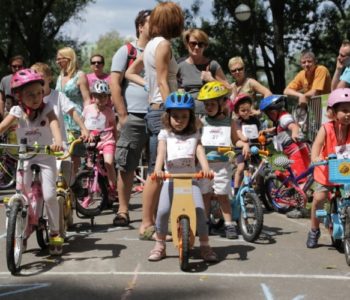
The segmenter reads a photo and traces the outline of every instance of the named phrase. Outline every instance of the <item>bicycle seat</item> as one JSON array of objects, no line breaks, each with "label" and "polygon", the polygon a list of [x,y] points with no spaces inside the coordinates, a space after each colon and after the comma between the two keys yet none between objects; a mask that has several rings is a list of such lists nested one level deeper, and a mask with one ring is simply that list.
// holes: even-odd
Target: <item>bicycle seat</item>
[{"label": "bicycle seat", "polygon": [[274,159],[273,164],[277,166],[282,168],[286,168],[290,166],[290,165],[295,162],[293,160],[289,160],[287,157],[283,156],[278,156],[278,157]]}]

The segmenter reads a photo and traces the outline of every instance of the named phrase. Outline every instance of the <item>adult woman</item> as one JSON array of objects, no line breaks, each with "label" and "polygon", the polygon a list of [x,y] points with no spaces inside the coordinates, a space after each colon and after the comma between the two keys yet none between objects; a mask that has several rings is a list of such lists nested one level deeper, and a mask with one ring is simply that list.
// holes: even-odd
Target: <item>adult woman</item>
[{"label": "adult woman", "polygon": [[103,69],[104,67],[105,62],[104,58],[105,57],[100,54],[93,54],[90,58],[90,64],[92,72],[86,75],[90,89],[92,88],[94,83],[98,80],[104,80],[108,82],[109,83],[110,78],[110,74],[105,73]]},{"label": "adult woman", "polygon": [[[247,94],[251,96],[254,102],[255,102],[257,94],[261,94],[263,99],[264,98],[272,94],[271,91],[265,87],[256,80],[252,78],[247,77],[245,70],[245,66],[243,61],[241,57],[237,56],[230,59],[228,65],[230,72],[235,80],[235,82],[231,85],[232,89],[231,100],[233,101],[236,96],[240,94]],[[258,114],[260,113],[257,111],[252,111]]]},{"label": "adult woman", "polygon": [[[206,82],[214,81],[215,80],[224,83],[229,89],[230,86],[221,67],[217,61],[211,60],[204,55],[204,51],[208,47],[209,41],[208,35],[203,31],[199,29],[188,29],[183,34],[183,42],[188,50],[189,57],[179,63],[179,70],[178,74],[179,84],[184,90],[192,95],[195,100],[200,89]],[[204,114],[205,112],[203,102],[196,100],[195,103],[195,110],[196,114]]]},{"label": "adult woman", "polygon": [[[168,95],[172,92],[177,90],[177,78],[178,66],[175,60],[171,45],[171,39],[180,36],[183,30],[184,24],[184,18],[181,7],[175,3],[171,2],[164,2],[158,4],[153,10],[150,16],[149,25],[149,34],[150,40],[146,46],[142,57],[137,58],[126,72],[125,77],[149,89],[149,99],[150,105],[146,118],[146,122],[150,137],[149,145],[150,155],[148,171],[150,175],[154,169],[156,159],[158,139],[158,134],[161,128],[161,116],[164,112],[163,103]],[[148,238],[150,239],[154,238],[154,217],[155,209],[159,199],[160,185],[159,181],[152,181],[148,175],[143,193],[143,208],[142,223],[140,229],[140,239]],[[144,64],[147,81],[137,74],[142,70]]]}]

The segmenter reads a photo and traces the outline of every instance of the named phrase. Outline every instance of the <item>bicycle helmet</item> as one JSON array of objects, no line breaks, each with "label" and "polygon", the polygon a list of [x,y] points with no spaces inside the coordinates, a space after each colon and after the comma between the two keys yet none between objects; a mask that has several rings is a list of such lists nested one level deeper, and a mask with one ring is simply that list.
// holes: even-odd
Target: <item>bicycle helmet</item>
[{"label": "bicycle helmet", "polygon": [[327,107],[333,107],[335,104],[348,102],[349,104],[350,102],[350,88],[340,88],[333,90],[329,96],[327,105],[329,106]]},{"label": "bicycle helmet", "polygon": [[95,81],[91,89],[91,93],[94,94],[111,94],[108,83],[104,80],[99,80]]},{"label": "bicycle helmet", "polygon": [[236,114],[238,109],[238,104],[244,100],[248,100],[246,101],[251,103],[249,104],[252,104],[252,99],[250,95],[243,93],[238,95],[234,98],[234,100],[232,106],[232,107],[233,110]]},{"label": "bicycle helmet", "polygon": [[197,99],[201,101],[204,101],[219,98],[225,96],[229,93],[229,90],[225,87],[223,83],[217,81],[213,81],[205,84],[200,90]]},{"label": "bicycle helmet", "polygon": [[12,92],[13,92],[17,89],[26,85],[30,83],[32,83],[37,82],[44,86],[44,81],[41,75],[36,72],[35,70],[29,69],[23,69],[18,71],[12,76],[10,85],[11,87]]},{"label": "bicycle helmet", "polygon": [[165,108],[166,110],[171,109],[188,109],[193,110],[194,108],[194,100],[192,96],[188,93],[184,93],[174,92],[167,96],[165,103]]},{"label": "bicycle helmet", "polygon": [[285,106],[285,96],[283,95],[272,95],[265,97],[261,102],[259,108],[262,111],[270,110],[271,109],[280,110],[284,108]]}]

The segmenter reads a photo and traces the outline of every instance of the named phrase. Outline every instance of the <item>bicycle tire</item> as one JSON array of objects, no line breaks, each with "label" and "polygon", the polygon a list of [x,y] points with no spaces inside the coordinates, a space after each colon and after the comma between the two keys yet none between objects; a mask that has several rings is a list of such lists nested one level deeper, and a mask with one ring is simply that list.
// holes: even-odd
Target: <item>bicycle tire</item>
[{"label": "bicycle tire", "polygon": [[42,217],[39,219],[38,226],[36,229],[36,234],[37,242],[40,248],[43,250],[47,249],[49,245],[49,239],[48,222],[46,218]]},{"label": "bicycle tire", "polygon": [[[294,187],[288,188],[284,186],[282,180],[274,175],[268,177],[265,181],[265,187],[266,199],[268,203],[269,210],[273,210],[279,213],[284,213],[288,212],[292,208],[297,206],[295,198],[295,193],[298,193],[298,197],[303,197]],[[276,195],[276,190],[279,190],[278,195]],[[303,199],[304,205],[305,207],[305,199]],[[293,196],[289,194],[294,192]],[[287,200],[289,198],[292,200]],[[277,199],[281,199],[280,201]]]},{"label": "bicycle tire", "polygon": [[12,162],[7,162],[6,157],[4,156],[0,158],[0,190],[4,190],[10,188],[14,186],[16,181],[16,163],[11,161]]},{"label": "bicycle tire", "polygon": [[350,207],[347,207],[346,209],[346,213],[344,231],[344,251],[346,263],[350,266]]},{"label": "bicycle tire", "polygon": [[190,222],[188,218],[186,217],[181,217],[179,221],[178,237],[179,241],[178,247],[179,253],[179,262],[181,270],[185,271],[188,269],[189,265],[190,239]]},{"label": "bicycle tire", "polygon": [[22,255],[23,253],[23,234],[25,226],[25,217],[22,216],[22,205],[19,201],[13,200],[8,218],[7,226],[6,249],[6,257],[8,270],[14,275],[20,271]]},{"label": "bicycle tire", "polygon": [[[100,174],[98,177],[98,183],[101,193],[94,193],[92,190],[92,186],[94,179],[94,174],[92,170],[84,170],[79,172],[72,187],[73,192],[74,191],[76,199],[76,210],[84,216],[89,217],[93,217],[98,215],[102,212],[103,202],[108,196],[104,178]],[[86,206],[84,200],[88,202]],[[88,196],[90,200],[86,200]]]},{"label": "bicycle tire", "polygon": [[215,200],[211,200],[210,203],[210,210],[209,217],[210,227],[214,229],[219,229],[224,225],[224,221],[220,205],[219,201]]},{"label": "bicycle tire", "polygon": [[64,237],[65,237],[68,226],[67,216],[69,213],[67,210],[67,198],[66,200],[67,195],[63,192],[58,192],[57,195],[57,200],[59,204],[59,231],[61,236]]},{"label": "bicycle tire", "polygon": [[247,191],[242,194],[244,204],[244,208],[246,212],[246,219],[243,213],[243,209],[241,208],[240,216],[238,224],[239,224],[240,231],[245,241],[249,242],[253,242],[258,239],[262,230],[263,226],[263,222],[264,218],[262,204],[255,192],[251,191]]},{"label": "bicycle tire", "polygon": [[[333,236],[333,227],[332,218],[330,218],[330,222],[329,231],[331,238],[332,246],[333,246],[338,250],[343,250],[344,246],[343,241],[340,239],[334,239]],[[337,198],[333,198],[331,202],[330,200],[330,214],[334,213],[336,214],[338,213],[337,208],[337,202],[336,204]]]},{"label": "bicycle tire", "polygon": [[254,189],[255,191],[259,196],[259,198],[262,202],[264,206],[267,211],[274,211],[274,208],[269,197],[268,196],[267,187],[267,183],[268,177],[266,178],[262,176],[258,176],[256,180],[256,184]]}]

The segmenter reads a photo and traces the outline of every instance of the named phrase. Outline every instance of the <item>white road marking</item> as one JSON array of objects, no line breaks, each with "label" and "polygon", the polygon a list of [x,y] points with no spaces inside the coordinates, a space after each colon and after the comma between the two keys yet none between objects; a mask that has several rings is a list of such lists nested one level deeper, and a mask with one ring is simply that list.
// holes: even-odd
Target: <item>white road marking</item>
[{"label": "white road marking", "polygon": [[263,290],[264,294],[266,300],[272,300],[274,299],[269,287],[266,284],[262,283],[261,286]]},{"label": "white road marking", "polygon": [[[145,271],[136,273],[140,276],[184,276],[199,277],[206,276],[211,277],[252,278],[270,278],[281,279],[279,278],[288,279],[310,279],[337,280],[341,280],[350,281],[350,276],[340,275],[309,274],[280,274],[247,273],[202,273],[198,274],[182,272],[159,272]],[[76,272],[78,271],[64,272],[48,271],[48,272],[38,275],[35,273],[38,277],[55,276],[66,276],[70,275],[87,276],[104,276],[108,275],[119,276],[131,276],[135,275],[135,271],[117,272],[119,271],[93,272],[90,271],[86,272]],[[22,271],[21,274],[24,275],[33,275],[33,273],[29,272]],[[5,276],[11,274],[8,272],[0,272],[0,276]]]},{"label": "white road marking", "polygon": [[0,297],[2,297],[10,295],[17,294],[21,293],[38,289],[47,287],[51,285],[51,283],[36,283],[32,284],[2,284],[1,283],[0,288],[4,287],[5,288],[16,288],[15,290],[6,292],[1,292],[0,290]]}]

